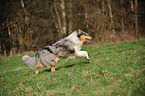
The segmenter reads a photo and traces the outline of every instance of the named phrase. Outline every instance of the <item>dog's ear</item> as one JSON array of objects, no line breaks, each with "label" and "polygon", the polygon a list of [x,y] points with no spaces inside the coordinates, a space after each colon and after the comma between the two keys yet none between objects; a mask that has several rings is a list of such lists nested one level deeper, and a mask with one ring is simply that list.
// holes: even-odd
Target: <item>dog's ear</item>
[{"label": "dog's ear", "polygon": [[80,35],[82,31],[79,29],[78,32]]}]

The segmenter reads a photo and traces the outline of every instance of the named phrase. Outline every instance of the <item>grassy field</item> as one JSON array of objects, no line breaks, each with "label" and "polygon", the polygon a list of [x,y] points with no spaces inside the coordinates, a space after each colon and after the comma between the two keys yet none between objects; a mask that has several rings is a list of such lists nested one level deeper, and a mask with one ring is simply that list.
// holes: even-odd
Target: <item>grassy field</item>
[{"label": "grassy field", "polygon": [[[21,56],[4,57],[0,58],[0,96],[4,96],[7,95],[11,96],[16,95],[20,95],[43,96],[141,96],[145,95],[145,40],[138,40],[140,41],[126,42],[118,44],[102,45],[96,45],[83,48],[82,50],[87,50],[89,54],[91,61],[89,62],[83,58],[79,58],[72,60],[67,61],[65,60],[60,60],[56,66],[56,72],[50,72],[50,69],[42,69],[39,74],[35,75],[35,70],[28,68],[22,63]],[[34,56],[34,54],[30,54],[28,55]]]}]

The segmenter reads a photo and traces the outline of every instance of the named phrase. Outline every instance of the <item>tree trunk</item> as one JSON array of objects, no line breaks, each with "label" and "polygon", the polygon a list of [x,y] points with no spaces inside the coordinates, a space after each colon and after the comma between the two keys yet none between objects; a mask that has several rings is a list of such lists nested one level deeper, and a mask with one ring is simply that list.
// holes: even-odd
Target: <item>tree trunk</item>
[{"label": "tree trunk", "polygon": [[65,35],[66,35],[66,28],[67,30],[66,22],[66,18],[65,5],[65,1],[63,0],[61,0],[61,4],[62,14],[62,36]]},{"label": "tree trunk", "polygon": [[72,5],[73,7],[72,2],[72,0],[70,0],[68,6],[69,4],[68,9],[68,14],[69,12],[68,17],[68,22],[69,20],[68,24],[69,22],[68,26],[68,30],[67,35],[71,33],[73,30],[73,23],[72,18],[73,20],[73,16],[72,13],[73,15],[72,10]]},{"label": "tree trunk", "polygon": [[102,0],[102,14],[101,12],[102,16],[102,18],[101,22],[102,20],[101,25],[101,32],[99,33],[104,32],[105,26],[105,8],[104,1]]},{"label": "tree trunk", "polygon": [[135,18],[134,14],[135,16],[134,11],[134,7],[133,0],[131,0],[130,4],[131,2],[131,16],[132,14],[131,22],[132,20],[131,27],[131,31],[134,36],[135,36]]},{"label": "tree trunk", "polygon": [[86,25],[87,30],[89,28],[88,25],[88,15],[87,11],[85,11],[85,15]]},{"label": "tree trunk", "polygon": [[[9,37],[11,46],[9,56],[12,56],[16,54],[15,41],[16,38],[14,38],[14,33],[10,30],[9,21],[7,17],[7,25]],[[14,31],[14,30],[13,29],[13,31]]]},{"label": "tree trunk", "polygon": [[135,0],[135,29],[137,38],[139,39],[140,37],[138,26],[138,2],[139,1]]},{"label": "tree trunk", "polygon": [[134,21],[134,7],[133,0],[131,0],[131,5],[132,17]]},{"label": "tree trunk", "polygon": [[111,4],[111,0],[108,0],[108,2],[109,14],[111,22],[111,31],[113,31],[112,35],[115,35],[114,23],[112,11]]},{"label": "tree trunk", "polygon": [[123,11],[122,2],[124,2],[120,0],[121,11],[120,15],[121,13],[121,24],[122,28],[120,29],[122,29],[122,33],[126,32],[125,31],[124,22]]},{"label": "tree trunk", "polygon": [[[61,20],[57,9],[56,2],[55,0],[54,7],[57,19],[58,25],[57,23],[59,31],[57,32],[62,33],[62,31]],[[61,35],[61,34],[60,33],[60,35]]]}]

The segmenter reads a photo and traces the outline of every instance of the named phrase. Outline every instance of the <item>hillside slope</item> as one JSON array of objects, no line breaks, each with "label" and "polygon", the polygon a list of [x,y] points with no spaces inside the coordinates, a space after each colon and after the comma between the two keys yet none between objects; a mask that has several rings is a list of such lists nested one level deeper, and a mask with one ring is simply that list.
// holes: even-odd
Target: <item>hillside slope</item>
[{"label": "hillside slope", "polygon": [[[131,42],[126,42],[118,44],[104,45],[98,45],[86,47],[81,50],[87,50],[91,59],[90,62],[82,58],[78,58],[73,60],[60,60],[56,66],[56,72],[50,72],[50,69],[42,69],[39,74],[35,75],[35,70],[27,68],[24,65],[21,60],[22,56],[4,57],[0,59],[0,92],[1,96],[4,95],[32,95],[43,96],[48,95],[57,96],[61,95],[62,96],[72,96],[72,95],[76,96],[80,95],[93,96],[111,96],[115,95],[121,96],[119,95],[138,96],[143,96],[145,93],[145,40],[141,40],[137,41]],[[32,57],[35,54],[31,54]]]}]

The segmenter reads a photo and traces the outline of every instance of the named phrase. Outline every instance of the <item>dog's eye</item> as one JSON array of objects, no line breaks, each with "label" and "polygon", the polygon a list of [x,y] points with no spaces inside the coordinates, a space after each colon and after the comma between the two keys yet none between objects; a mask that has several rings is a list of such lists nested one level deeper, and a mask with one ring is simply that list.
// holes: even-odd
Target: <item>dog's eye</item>
[{"label": "dog's eye", "polygon": [[81,34],[82,35],[87,36],[87,34],[86,33],[82,31]]},{"label": "dog's eye", "polygon": [[85,36],[88,36],[88,34],[84,33]]},{"label": "dog's eye", "polygon": [[88,36],[88,34],[82,31],[79,35],[80,36],[84,35],[82,36]]}]

